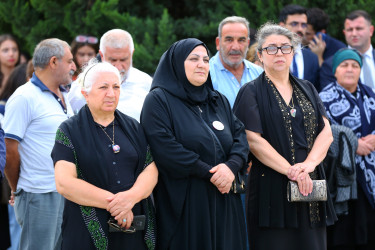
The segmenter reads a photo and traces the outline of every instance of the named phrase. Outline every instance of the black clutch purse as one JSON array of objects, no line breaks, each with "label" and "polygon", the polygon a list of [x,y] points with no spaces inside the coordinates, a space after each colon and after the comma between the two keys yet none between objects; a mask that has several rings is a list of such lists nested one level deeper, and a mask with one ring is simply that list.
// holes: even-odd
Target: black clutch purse
[{"label": "black clutch purse", "polygon": [[306,196],[304,196],[300,193],[297,182],[291,181],[288,182],[287,187],[287,198],[289,202],[303,202],[322,201],[326,201],[327,199],[327,189],[326,180],[313,180],[313,191],[309,194]]},{"label": "black clutch purse", "polygon": [[247,176],[245,172],[247,170],[242,170],[238,171],[233,182],[231,187],[231,191],[233,191],[233,193],[240,193],[238,194],[246,193],[246,182]]}]

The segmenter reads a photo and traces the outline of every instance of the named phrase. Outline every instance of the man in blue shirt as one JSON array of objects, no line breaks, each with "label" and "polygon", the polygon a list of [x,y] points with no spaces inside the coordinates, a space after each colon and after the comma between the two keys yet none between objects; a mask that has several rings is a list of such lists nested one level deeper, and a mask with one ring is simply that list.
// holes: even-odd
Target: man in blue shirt
[{"label": "man in blue shirt", "polygon": [[11,202],[14,198],[15,215],[21,227],[21,233],[19,249],[27,250],[42,249],[61,249],[61,233],[62,213],[64,205],[64,198],[56,190],[53,161],[50,155],[54,144],[57,129],[62,122],[74,114],[66,97],[66,90],[61,85],[69,84],[76,69],[69,45],[65,42],[54,38],[41,41],[34,50],[33,63],[35,71],[31,79],[15,91],[6,103],[6,112],[2,122],[5,133],[6,149],[6,160],[5,173],[12,191]]},{"label": "man in blue shirt", "polygon": [[232,16],[224,19],[219,25],[218,32],[218,36],[216,39],[216,47],[218,51],[210,60],[210,73],[214,90],[217,90],[226,96],[230,103],[232,108],[239,90],[245,83],[246,83],[258,77],[263,72],[262,68],[252,63],[245,59],[250,41],[249,22],[243,17]]}]

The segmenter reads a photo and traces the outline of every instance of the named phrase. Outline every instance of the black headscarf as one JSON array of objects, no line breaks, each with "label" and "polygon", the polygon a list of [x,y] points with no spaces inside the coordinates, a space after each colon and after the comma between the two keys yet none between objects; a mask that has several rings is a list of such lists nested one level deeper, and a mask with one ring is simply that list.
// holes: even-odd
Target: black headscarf
[{"label": "black headscarf", "polygon": [[161,58],[153,79],[151,90],[159,87],[171,94],[191,104],[203,103],[208,99],[210,90],[208,88],[212,88],[211,78],[209,74],[207,80],[202,86],[195,86],[190,83],[186,76],[184,64],[185,60],[194,48],[200,45],[204,46],[208,52],[207,46],[200,40],[193,38],[188,38],[176,42],[165,52]]}]

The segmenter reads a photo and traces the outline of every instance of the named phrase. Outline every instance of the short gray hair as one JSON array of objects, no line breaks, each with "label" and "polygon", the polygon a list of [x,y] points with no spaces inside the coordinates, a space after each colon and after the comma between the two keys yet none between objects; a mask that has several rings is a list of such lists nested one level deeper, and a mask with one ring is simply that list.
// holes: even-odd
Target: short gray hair
[{"label": "short gray hair", "polygon": [[103,35],[100,40],[100,48],[99,48],[102,53],[105,54],[105,48],[108,47],[118,49],[124,48],[128,46],[129,46],[130,52],[132,53],[134,49],[134,45],[132,37],[129,32],[126,31],[121,29],[113,29],[108,31],[104,34]]},{"label": "short gray hair", "polygon": [[54,56],[59,60],[61,60],[65,54],[65,48],[70,48],[69,44],[66,42],[56,38],[49,38],[51,39],[46,39],[40,42],[36,47],[34,51],[32,62],[34,66],[34,68],[38,68],[45,69],[46,67],[49,63],[50,59]]},{"label": "short gray hair", "polygon": [[80,73],[77,79],[77,83],[81,86],[81,89],[88,93],[90,92],[93,84],[100,75],[99,73],[107,72],[114,73],[118,79],[119,84],[121,84],[121,77],[118,69],[109,63],[107,62],[98,62],[97,58],[92,58],[84,68],[83,67],[82,73]]},{"label": "short gray hair", "polygon": [[286,28],[271,22],[268,22],[264,24],[258,29],[256,36],[256,40],[258,44],[256,49],[260,52],[262,48],[264,43],[267,38],[268,37],[272,35],[281,35],[287,37],[290,41],[295,50],[297,48],[301,41],[301,39],[296,33],[292,32]]},{"label": "short gray hair", "polygon": [[230,23],[241,23],[245,25],[247,29],[248,33],[248,38],[250,35],[249,22],[246,18],[237,16],[229,16],[231,17],[227,17],[220,22],[218,29],[218,37],[221,38],[222,33],[222,29],[225,24]]}]

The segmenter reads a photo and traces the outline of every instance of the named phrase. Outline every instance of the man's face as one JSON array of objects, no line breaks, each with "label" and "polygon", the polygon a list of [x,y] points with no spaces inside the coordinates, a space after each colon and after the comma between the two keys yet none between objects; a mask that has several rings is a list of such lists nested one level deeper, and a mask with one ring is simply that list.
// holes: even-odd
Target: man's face
[{"label": "man's face", "polygon": [[292,15],[288,15],[286,19],[285,23],[280,23],[284,26],[291,31],[297,33],[301,38],[305,35],[307,27],[307,15],[305,14],[294,14]]},{"label": "man's face", "polygon": [[106,47],[105,49],[105,53],[100,52],[103,61],[111,63],[114,67],[115,66],[119,71],[123,82],[126,79],[128,71],[132,64],[132,57],[133,51],[130,51],[129,45],[124,48],[116,48]]},{"label": "man's face", "polygon": [[241,23],[226,23],[222,28],[221,37],[216,37],[216,47],[219,52],[222,63],[226,66],[230,68],[235,68],[242,64],[243,61],[246,57],[247,52],[250,41],[248,31],[245,25]]},{"label": "man's face", "polygon": [[304,39],[303,39],[305,44],[309,44],[310,41],[312,41],[316,33],[311,24],[307,24],[306,33],[305,31]]},{"label": "man's face", "polygon": [[371,38],[373,34],[374,28],[364,17],[359,17],[353,20],[346,19],[344,25],[344,30],[343,30],[347,44],[363,53],[367,51],[370,46],[371,42]]},{"label": "man's face", "polygon": [[74,73],[76,70],[76,66],[73,60],[73,56],[69,48],[65,47],[64,51],[64,55],[59,61],[57,58],[56,62],[57,66],[56,71],[55,77],[56,76],[59,83],[60,84],[65,86],[66,85],[71,83],[72,81],[72,77]]}]

